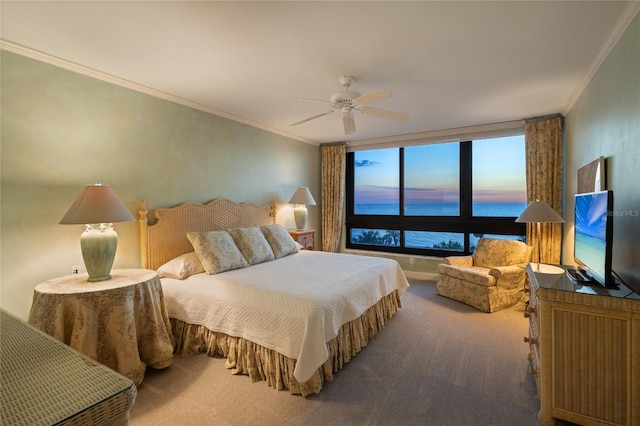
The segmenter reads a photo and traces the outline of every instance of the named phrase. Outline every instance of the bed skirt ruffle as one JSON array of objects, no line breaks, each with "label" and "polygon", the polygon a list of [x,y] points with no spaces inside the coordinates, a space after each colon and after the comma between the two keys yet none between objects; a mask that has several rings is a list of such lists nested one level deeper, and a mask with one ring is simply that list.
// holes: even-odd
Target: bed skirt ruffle
[{"label": "bed skirt ruffle", "polygon": [[299,383],[293,376],[296,360],[245,339],[210,330],[203,326],[187,323],[171,318],[171,325],[176,340],[174,352],[184,357],[199,353],[205,353],[209,356],[222,356],[226,358],[225,366],[235,374],[248,375],[253,382],[265,380],[268,385],[278,390],[288,389],[291,394],[300,394],[304,396],[319,393],[325,381],[332,381],[333,372],[337,372],[369,342],[384,326],[387,320],[393,316],[402,305],[397,291],[393,291],[367,310],[358,318],[345,324],[339,329],[337,337],[327,343],[329,358],[314,374],[307,382]]}]

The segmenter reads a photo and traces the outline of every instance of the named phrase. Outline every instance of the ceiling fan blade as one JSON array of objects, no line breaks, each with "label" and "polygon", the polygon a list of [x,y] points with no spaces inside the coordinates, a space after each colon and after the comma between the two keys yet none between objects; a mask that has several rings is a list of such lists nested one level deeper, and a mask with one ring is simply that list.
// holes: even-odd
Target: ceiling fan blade
[{"label": "ceiling fan blade", "polygon": [[311,98],[299,97],[295,99],[315,102],[327,104],[331,105],[333,104],[329,101],[317,99]]},{"label": "ceiling fan blade", "polygon": [[343,122],[345,135],[348,135],[354,133],[356,129],[355,126],[355,121],[353,117],[353,115],[350,110],[349,112],[343,113]]},{"label": "ceiling fan blade", "polygon": [[372,108],[371,107],[360,109],[361,113],[375,116],[397,121],[406,121],[409,119],[409,115],[402,113],[376,108]]},{"label": "ceiling fan blade", "polygon": [[386,90],[377,90],[379,91],[372,92],[368,94],[363,95],[353,99],[352,103],[359,105],[366,105],[370,103],[382,100],[387,99],[393,96],[393,94]]},{"label": "ceiling fan blade", "polygon": [[312,120],[332,113],[335,111],[328,111],[302,120],[294,123],[290,124],[290,126],[295,126]]}]

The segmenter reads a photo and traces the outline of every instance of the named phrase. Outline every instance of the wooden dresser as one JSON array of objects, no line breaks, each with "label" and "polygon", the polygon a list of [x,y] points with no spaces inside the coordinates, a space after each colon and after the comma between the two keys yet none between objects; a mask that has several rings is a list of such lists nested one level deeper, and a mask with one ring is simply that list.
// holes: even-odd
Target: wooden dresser
[{"label": "wooden dresser", "polygon": [[583,425],[640,425],[640,296],[621,284],[619,290],[609,290],[597,285],[584,286],[571,280],[565,273],[547,274],[534,272],[530,263],[527,268],[531,289],[530,298],[525,314],[530,320],[529,336],[524,338],[530,347],[530,373],[535,374],[540,402],[539,422],[543,425],[554,425],[556,418]]},{"label": "wooden dresser", "polygon": [[295,241],[302,245],[304,250],[314,250],[314,240],[315,230],[288,230],[289,233]]}]

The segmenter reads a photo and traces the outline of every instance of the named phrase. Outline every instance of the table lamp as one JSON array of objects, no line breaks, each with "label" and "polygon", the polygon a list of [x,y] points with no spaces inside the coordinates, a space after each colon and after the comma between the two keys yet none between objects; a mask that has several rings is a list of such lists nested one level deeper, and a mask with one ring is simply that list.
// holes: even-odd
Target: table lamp
[{"label": "table lamp", "polygon": [[[550,265],[545,265],[546,267],[541,270],[541,230],[540,223],[563,223],[564,219],[544,201],[536,199],[536,200],[529,203],[522,213],[517,217],[516,222],[525,223],[536,223],[537,227],[538,260],[535,272],[543,273],[546,271],[557,273],[556,268],[554,268]],[[558,271],[562,271],[559,267]]]},{"label": "table lamp", "polygon": [[88,281],[92,282],[112,279],[110,273],[113,263],[117,246],[117,234],[113,228],[112,223],[119,222],[134,221],[133,216],[110,186],[97,183],[92,185],[86,185],[62,219],[59,224],[85,224],[85,230],[81,236],[81,250],[86,270],[89,276]]},{"label": "table lamp", "polygon": [[307,210],[306,205],[317,205],[313,197],[308,188],[304,186],[300,186],[293,195],[289,202],[291,204],[296,204],[296,207],[294,209],[294,217],[297,229],[301,230],[305,228],[307,219]]}]

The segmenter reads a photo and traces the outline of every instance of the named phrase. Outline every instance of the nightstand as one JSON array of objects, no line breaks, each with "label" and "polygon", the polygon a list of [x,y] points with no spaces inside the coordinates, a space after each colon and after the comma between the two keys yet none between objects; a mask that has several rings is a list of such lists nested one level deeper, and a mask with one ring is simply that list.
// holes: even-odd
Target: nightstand
[{"label": "nightstand", "polygon": [[129,378],[137,385],[141,384],[147,366],[157,369],[168,367],[173,361],[172,333],[159,277],[155,271],[143,269],[117,269],[111,271],[112,280],[89,282],[87,273],[64,276],[44,282],[35,287],[29,321],[31,325],[82,353]]},{"label": "nightstand", "polygon": [[314,250],[314,240],[315,230],[288,230],[289,233],[295,241],[302,245],[304,250]]}]

